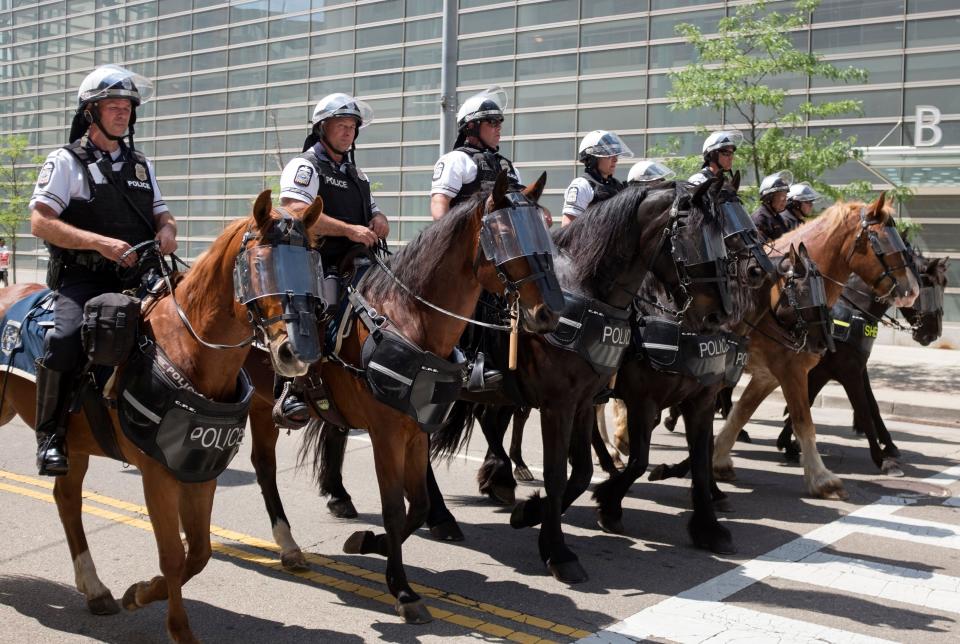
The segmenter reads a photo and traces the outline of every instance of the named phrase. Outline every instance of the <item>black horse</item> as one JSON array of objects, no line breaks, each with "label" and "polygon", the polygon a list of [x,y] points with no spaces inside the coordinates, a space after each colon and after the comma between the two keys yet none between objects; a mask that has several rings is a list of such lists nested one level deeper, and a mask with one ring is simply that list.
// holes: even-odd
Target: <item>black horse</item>
[{"label": "black horse", "polygon": [[[732,317],[739,317],[738,304],[730,299],[730,278],[721,217],[716,207],[721,183],[713,180],[689,192],[686,184],[670,184],[647,193],[642,187],[631,187],[598,205],[553,236],[559,251],[555,269],[569,301],[557,332],[546,337],[522,336],[518,371],[508,374],[503,392],[459,404],[449,425],[431,438],[434,454],[452,454],[465,442],[474,418],[478,418],[497,464],[483,469],[492,473],[480,486],[505,501],[512,500],[515,485],[502,441],[506,426],[517,407],[539,407],[544,451],[544,498],[538,494],[516,505],[510,519],[514,528],[542,525],[539,541],[540,556],[556,579],[573,584],[587,578],[574,553],[564,544],[560,515],[586,490],[593,473],[590,442],[594,421],[594,402],[605,395],[629,340],[628,323],[633,298],[647,274],[653,274],[663,286],[670,306],[703,320],[704,327],[714,329]],[[505,363],[506,338],[494,338],[487,348],[500,365]],[[443,499],[431,497],[432,513]],[[591,315],[604,318],[598,327]],[[572,470],[567,478],[568,456]]]},{"label": "black horse", "polygon": [[[837,380],[843,387],[854,409],[854,430],[867,436],[872,460],[884,474],[903,476],[899,460],[900,454],[883,421],[871,387],[867,365],[878,329],[891,305],[885,301],[878,302],[862,279],[853,274],[848,281],[833,311],[836,342],[836,351],[825,355],[808,376],[809,399],[811,403],[830,380]],[[913,306],[899,309],[911,326],[913,340],[926,347],[942,334],[943,299],[948,262],[946,258],[929,259],[915,253],[916,271],[920,279],[921,293]],[[792,425],[788,415],[777,443],[778,448],[784,450],[786,459],[792,462],[799,461],[799,447],[792,438]]]}]

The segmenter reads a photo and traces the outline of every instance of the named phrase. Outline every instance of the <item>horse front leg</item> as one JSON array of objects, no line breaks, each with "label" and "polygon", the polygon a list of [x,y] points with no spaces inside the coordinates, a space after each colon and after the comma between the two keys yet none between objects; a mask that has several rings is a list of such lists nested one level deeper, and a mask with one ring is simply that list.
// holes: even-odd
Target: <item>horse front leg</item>
[{"label": "horse front leg", "polygon": [[866,396],[869,408],[869,412],[877,431],[879,441],[884,445],[883,454],[885,462],[892,459],[899,467],[899,460],[901,455],[890,434],[880,413],[879,406],[873,393],[872,386],[870,382],[868,369],[865,368],[862,373],[863,388]]},{"label": "horse front leg", "polygon": [[431,464],[428,460],[426,473],[427,481],[427,490],[429,501],[429,509],[426,522],[432,536],[439,541],[459,542],[464,540],[464,535],[455,518],[447,507]]},{"label": "horse front leg", "polygon": [[[836,376],[832,369],[833,363],[832,357],[828,355],[809,372],[807,380],[808,384],[808,406],[812,406],[816,397],[827,383]],[[783,427],[777,441],[777,449],[784,451],[784,457],[787,462],[800,463],[800,446],[794,438],[793,426],[791,416],[788,414]]]},{"label": "horse front leg", "polygon": [[802,454],[801,461],[804,468],[804,477],[809,493],[822,498],[831,498],[846,499],[847,495],[840,479],[826,468],[817,450],[816,439],[816,430],[813,423],[808,400],[807,381],[807,369],[786,365],[778,375],[789,412],[793,420],[793,430],[799,441]]},{"label": "horse front leg", "polygon": [[694,394],[681,404],[692,475],[692,490],[693,514],[688,524],[688,532],[695,546],[719,554],[728,555],[736,552],[730,531],[717,520],[712,489],[711,454],[712,431],[714,408],[712,397],[703,395],[703,390],[698,394]]},{"label": "horse front leg", "polygon": [[99,578],[89,550],[82,522],[82,485],[89,462],[89,456],[81,453],[71,454],[70,466],[66,475],[55,478],[53,494],[64,530],[74,568],[76,587],[85,596],[88,608],[92,614],[99,615],[117,614],[121,608],[110,591]]},{"label": "horse front leg", "polygon": [[591,437],[591,442],[599,464],[604,471],[611,476],[623,469],[624,464],[617,450],[612,445],[606,422],[606,403],[594,406],[595,418],[595,425]]},{"label": "horse front leg", "polygon": [[777,388],[778,384],[775,378],[768,372],[758,370],[752,374],[751,379],[743,393],[734,405],[725,421],[720,434],[716,437],[713,453],[713,466],[714,474],[718,480],[732,481],[736,479],[731,455],[731,451],[735,441],[741,430],[745,426],[764,399]]},{"label": "horse front leg", "polygon": [[482,408],[479,418],[480,425],[488,444],[488,449],[484,462],[477,474],[480,494],[484,494],[497,503],[505,505],[510,505],[516,502],[516,483],[510,467],[511,461],[503,446],[504,438],[515,408],[511,407],[495,407],[487,406]]},{"label": "horse front leg", "polygon": [[166,623],[168,635],[172,641],[188,643],[199,642],[191,630],[182,597],[182,583],[186,570],[186,557],[179,531],[179,508],[180,496],[177,481],[157,463],[150,461],[140,463],[145,499],[158,548],[161,574],[148,581],[142,581],[131,585],[125,593],[122,602],[125,609],[132,611],[141,608],[154,601],[165,599],[169,602]]},{"label": "horse front leg", "polygon": [[514,412],[512,418],[512,425],[511,440],[509,452],[509,456],[514,465],[514,475],[516,480],[525,481],[534,481],[533,475],[522,456],[522,441],[525,425],[531,413],[531,408],[527,407],[518,407]]},{"label": "horse front leg", "polygon": [[190,579],[201,572],[207,564],[212,554],[210,535],[211,516],[216,487],[216,480],[200,483],[180,483],[179,506],[180,522],[187,539],[187,552],[181,579],[181,586],[186,584]]},{"label": "horse front leg", "polygon": [[276,479],[277,468],[276,459],[276,446],[280,432],[273,421],[272,408],[259,399],[255,398],[249,414],[252,438],[251,460],[270,520],[274,539],[281,551],[281,563],[284,569],[292,571],[308,570],[309,566],[303,553],[293,537],[280,497]]},{"label": "horse front leg", "polygon": [[853,408],[855,426],[859,431],[863,431],[868,441],[871,459],[878,469],[885,471],[883,455],[878,439],[877,431],[870,413],[867,397],[863,387],[863,380],[860,371],[851,369],[849,373],[845,373],[840,382]]}]

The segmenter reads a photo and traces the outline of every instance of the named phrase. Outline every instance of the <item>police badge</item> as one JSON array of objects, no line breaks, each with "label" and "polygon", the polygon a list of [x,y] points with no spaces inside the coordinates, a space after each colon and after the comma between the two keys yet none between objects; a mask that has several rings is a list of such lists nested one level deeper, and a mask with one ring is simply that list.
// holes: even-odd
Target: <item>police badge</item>
[{"label": "police badge", "polygon": [[52,161],[46,161],[41,168],[37,180],[37,185],[44,186],[50,181],[55,165]]},{"label": "police badge", "polygon": [[298,168],[294,178],[294,183],[301,186],[309,186],[313,173],[313,167],[306,165],[300,165]]},{"label": "police badge", "polygon": [[142,164],[138,163],[135,166],[135,174],[139,181],[146,181],[147,177],[147,172],[145,167]]}]

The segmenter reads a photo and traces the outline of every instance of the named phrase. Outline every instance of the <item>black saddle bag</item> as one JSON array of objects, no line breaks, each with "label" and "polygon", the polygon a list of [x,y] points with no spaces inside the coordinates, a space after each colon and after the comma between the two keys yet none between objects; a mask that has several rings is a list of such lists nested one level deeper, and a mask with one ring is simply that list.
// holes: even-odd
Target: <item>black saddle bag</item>
[{"label": "black saddle bag", "polygon": [[141,303],[139,299],[119,293],[107,293],[92,298],[85,304],[81,335],[88,358],[93,364],[105,366],[117,366],[126,360],[137,341]]}]

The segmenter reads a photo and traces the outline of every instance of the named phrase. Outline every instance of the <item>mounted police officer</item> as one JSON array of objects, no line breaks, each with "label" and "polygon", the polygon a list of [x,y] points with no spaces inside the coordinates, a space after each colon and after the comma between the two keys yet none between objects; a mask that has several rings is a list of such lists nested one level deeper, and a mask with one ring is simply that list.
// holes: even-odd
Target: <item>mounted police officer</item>
[{"label": "mounted police officer", "polygon": [[[431,188],[430,212],[433,219],[438,220],[453,207],[475,193],[492,187],[500,171],[506,171],[510,184],[510,190],[520,190],[525,187],[511,161],[498,152],[507,100],[506,92],[498,86],[492,86],[468,98],[459,109],[457,115],[458,136],[452,151],[441,156],[435,164]],[[553,222],[549,211],[541,206],[548,226]]]},{"label": "mounted police officer", "polygon": [[741,133],[735,130],[724,130],[715,132],[709,135],[702,145],[703,163],[701,170],[691,176],[688,180],[692,184],[697,185],[715,177],[722,177],[731,173],[736,149],[743,143],[743,137]]},{"label": "mounted police officer", "polygon": [[[332,276],[340,271],[340,263],[349,249],[357,243],[372,247],[390,234],[388,220],[372,197],[369,179],[356,165],[354,160],[355,142],[361,129],[373,121],[373,109],[365,102],[345,93],[334,93],[322,98],[314,108],[311,131],[304,142],[302,154],[289,162],[282,171],[280,201],[282,207],[295,211],[306,209],[318,195],[323,199],[324,210],[310,232],[320,237],[318,246],[325,273]],[[309,419],[308,406],[290,389],[293,380],[277,377],[275,383],[275,395],[280,402],[274,416],[280,425],[300,429]]]},{"label": "mounted police officer", "polygon": [[754,224],[759,232],[769,241],[775,240],[790,230],[800,225],[801,221],[785,210],[787,199],[787,194],[793,179],[792,173],[785,170],[767,176],[762,181],[759,189],[761,204],[751,216]]},{"label": "mounted police officer", "polygon": [[786,205],[786,212],[795,218],[798,222],[802,223],[806,221],[812,214],[814,203],[820,199],[821,195],[812,188],[809,183],[803,182],[792,184],[787,192]]},{"label": "mounted police officer", "polygon": [[585,165],[585,176],[575,178],[567,188],[562,213],[562,226],[566,226],[583,213],[590,204],[606,200],[613,196],[625,188],[626,184],[613,177],[619,157],[633,158],[633,153],[617,134],[603,130],[596,130],[589,133],[582,139],[578,151],[578,160]]},{"label": "mounted police officer", "polygon": [[675,172],[658,161],[645,159],[634,164],[631,168],[628,174],[627,184],[642,184],[649,188],[654,188],[675,178]]},{"label": "mounted police officer", "polygon": [[176,224],[160,193],[151,161],[134,148],[133,138],[137,107],[153,95],[150,80],[116,65],[99,66],[83,80],[78,92],[78,105],[70,130],[69,144],[51,153],[41,167],[30,204],[32,232],[50,247],[47,285],[56,292],[55,324],[45,337],[45,353],[37,365],[37,462],[40,475],[62,475],[67,473],[66,430],[69,400],[77,372],[84,365],[80,334],[84,304],[92,297],[109,292],[117,292],[133,284],[120,276],[118,264],[128,268],[137,265],[137,256],[129,250],[141,242],[157,239],[163,254],[176,250]]}]

